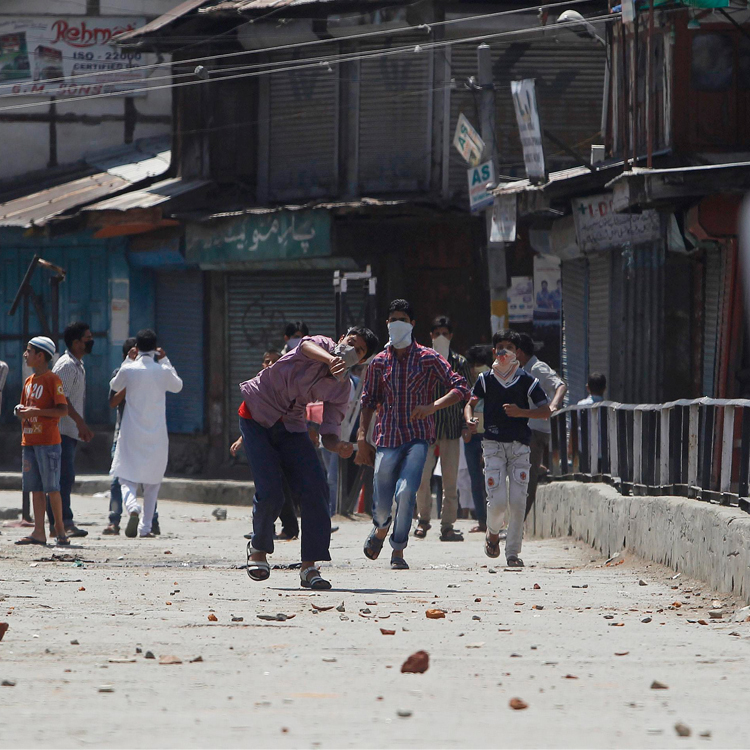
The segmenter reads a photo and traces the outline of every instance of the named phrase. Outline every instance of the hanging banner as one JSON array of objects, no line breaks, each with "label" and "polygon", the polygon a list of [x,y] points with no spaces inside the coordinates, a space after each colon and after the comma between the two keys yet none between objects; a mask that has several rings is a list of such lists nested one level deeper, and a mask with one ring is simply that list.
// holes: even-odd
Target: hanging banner
[{"label": "hanging banner", "polygon": [[488,161],[468,170],[468,177],[470,208],[472,212],[480,210],[493,204],[494,198],[490,190],[494,186],[495,178],[494,165],[492,161]]},{"label": "hanging banner", "polygon": [[533,282],[532,277],[511,277],[511,285],[507,292],[508,300],[508,318],[510,324],[530,322],[533,320],[534,299],[533,290]]},{"label": "hanging banner", "polygon": [[478,165],[485,148],[485,143],[479,134],[473,127],[465,116],[461,113],[458,118],[453,144],[464,159],[472,166]]},{"label": "hanging banner", "polygon": [[546,171],[541,128],[536,96],[534,79],[525,79],[520,81],[511,81],[511,88],[522,147],[527,176],[531,181],[546,181]]},{"label": "hanging banner", "polygon": [[561,271],[560,260],[552,256],[536,255],[534,259],[534,303],[533,318],[535,325],[560,325],[561,320],[562,300]]},{"label": "hanging banner", "polygon": [[491,221],[490,242],[515,242],[516,234],[517,195],[507,195],[497,196],[494,201]]},{"label": "hanging banner", "polygon": [[147,71],[129,69],[141,66],[150,61],[152,56],[137,52],[125,52],[111,45],[112,39],[119,34],[137,29],[145,24],[145,18],[134,17],[35,16],[31,17],[3,17],[0,21],[0,84],[15,84],[6,89],[7,94],[63,97],[114,92],[125,92],[144,83]]},{"label": "hanging banner", "polygon": [[659,239],[661,235],[661,227],[659,215],[656,210],[646,210],[639,214],[630,214],[616,213],[613,208],[613,194],[601,194],[580,199],[572,199],[572,207],[579,247],[584,252],[602,250],[627,244],[637,244]]}]

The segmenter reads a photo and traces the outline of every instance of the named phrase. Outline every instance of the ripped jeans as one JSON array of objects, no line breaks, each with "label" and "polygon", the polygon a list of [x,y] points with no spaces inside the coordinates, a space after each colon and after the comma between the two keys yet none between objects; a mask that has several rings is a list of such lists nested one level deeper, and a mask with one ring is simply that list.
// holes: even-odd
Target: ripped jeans
[{"label": "ripped jeans", "polygon": [[508,443],[485,439],[483,443],[485,481],[487,490],[487,529],[489,533],[498,534],[501,529],[506,506],[509,510],[509,516],[505,552],[507,557],[519,555],[521,551],[527,492],[530,470],[530,447],[516,441]]}]

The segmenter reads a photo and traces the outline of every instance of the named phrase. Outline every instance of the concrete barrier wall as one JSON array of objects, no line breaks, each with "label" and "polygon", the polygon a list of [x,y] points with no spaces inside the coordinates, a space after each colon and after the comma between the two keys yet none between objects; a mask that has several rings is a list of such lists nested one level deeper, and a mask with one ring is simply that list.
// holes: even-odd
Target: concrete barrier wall
[{"label": "concrete barrier wall", "polygon": [[539,486],[535,507],[527,520],[527,533],[543,538],[571,536],[587,543],[608,556],[625,550],[703,581],[718,591],[735,593],[750,602],[750,515],[737,509],[714,505],[686,498],[667,496],[658,497],[624,496],[608,485],[571,482],[556,482]]}]

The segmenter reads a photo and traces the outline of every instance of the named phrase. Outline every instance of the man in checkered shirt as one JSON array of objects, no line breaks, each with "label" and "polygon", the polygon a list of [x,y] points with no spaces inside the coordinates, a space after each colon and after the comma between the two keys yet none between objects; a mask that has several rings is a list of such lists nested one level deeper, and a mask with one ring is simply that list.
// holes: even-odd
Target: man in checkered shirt
[{"label": "man in checkered shirt", "polygon": [[[391,569],[409,569],[402,553],[408,542],[416,500],[429,445],[435,442],[435,412],[467,399],[470,393],[465,378],[453,371],[447,361],[433,349],[421,346],[413,340],[414,315],[409,301],[398,299],[389,305],[388,327],[390,340],[384,351],[377,355],[368,367],[361,399],[362,406],[356,463],[374,465],[373,520],[374,527],[365,544],[364,553],[371,560],[378,558],[392,521],[391,510],[395,495],[396,511],[390,542],[392,550]],[[372,418],[377,410],[377,421],[374,434],[376,450],[367,442],[366,438]],[[444,387],[445,395],[435,400],[433,396],[437,385]]]}]

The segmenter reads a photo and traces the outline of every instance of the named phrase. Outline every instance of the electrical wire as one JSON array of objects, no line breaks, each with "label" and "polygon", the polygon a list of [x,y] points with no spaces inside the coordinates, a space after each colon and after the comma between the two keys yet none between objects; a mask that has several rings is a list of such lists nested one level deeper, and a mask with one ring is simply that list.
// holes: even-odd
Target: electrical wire
[{"label": "electrical wire", "polygon": [[[275,63],[261,63],[250,66],[239,66],[244,70],[252,71],[191,81],[130,89],[127,93],[131,95],[136,93],[169,89],[174,89],[220,81],[227,81],[293,71],[317,68],[324,64],[328,67],[355,60],[365,60],[402,54],[419,52],[453,46],[457,44],[483,41],[505,37],[513,37],[525,34],[550,31],[547,27],[531,27],[527,28],[494,33],[418,45],[411,44],[402,47],[365,53],[358,52],[327,57],[309,62],[310,57],[295,64],[268,70],[270,65],[284,65],[284,61]],[[123,92],[106,92],[102,93],[71,97],[61,100],[60,104],[68,104],[73,102],[123,96]],[[0,108],[0,113],[49,105],[47,101],[41,101],[8,106]],[[587,18],[588,22],[613,22],[619,19],[619,14],[607,14],[602,16]],[[568,23],[556,24],[554,29],[562,29],[571,26],[580,26],[579,20]],[[16,95],[2,95],[0,98],[14,97]]]},{"label": "electrical wire", "polygon": [[[343,37],[339,40],[322,39],[254,50],[248,50],[204,56],[176,61],[167,61],[125,68],[129,72],[149,70],[174,64],[184,65],[203,62],[212,62],[216,60],[256,54],[261,54],[335,43],[339,41],[350,41],[379,36],[390,36],[422,29],[427,33],[433,28],[474,21],[527,13],[534,9],[524,7],[487,14],[481,14],[460,18],[401,28],[380,30]],[[591,2],[591,0],[559,0],[538,7],[539,11]],[[200,43],[206,43],[212,41],[225,33],[233,32],[260,19],[253,19],[218,35],[206,38]],[[87,80],[99,75],[111,75],[111,71],[100,71],[86,75]],[[46,80],[45,83],[66,82],[65,76]],[[5,88],[11,88],[20,84],[13,83],[9,84],[0,84],[0,91]],[[568,25],[577,26],[581,22],[572,22]],[[611,14],[613,18],[619,17],[619,14]],[[557,26],[562,27],[569,24],[565,23]],[[161,78],[152,78],[149,80],[161,80]]]}]

